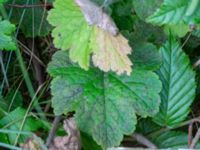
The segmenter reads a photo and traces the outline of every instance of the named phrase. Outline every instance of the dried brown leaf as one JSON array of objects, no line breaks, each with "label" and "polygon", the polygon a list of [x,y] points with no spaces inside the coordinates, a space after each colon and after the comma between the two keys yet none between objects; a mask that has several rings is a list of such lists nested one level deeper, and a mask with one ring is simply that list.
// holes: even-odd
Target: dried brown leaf
[{"label": "dried brown leaf", "polygon": [[70,118],[64,121],[64,127],[65,131],[69,134],[66,136],[60,137],[56,137],[53,142],[50,146],[49,150],[80,150],[81,148],[80,137],[80,133],[73,118]]}]

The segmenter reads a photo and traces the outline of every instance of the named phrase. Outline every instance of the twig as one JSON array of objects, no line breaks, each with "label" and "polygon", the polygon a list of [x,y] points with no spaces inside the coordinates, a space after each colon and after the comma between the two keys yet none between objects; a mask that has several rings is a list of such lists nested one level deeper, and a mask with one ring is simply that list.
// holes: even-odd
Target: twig
[{"label": "twig", "polygon": [[182,48],[186,45],[192,34],[192,32],[190,32],[187,37],[183,44],[182,44],[181,48]]},{"label": "twig", "polygon": [[167,131],[176,129],[187,125],[191,123],[197,122],[200,123],[200,116],[197,117],[192,119],[184,122],[180,124],[179,125],[172,128],[162,128],[159,130],[153,133],[151,133],[147,136],[154,136]]},{"label": "twig", "polygon": [[192,143],[189,148],[192,149],[194,149],[196,145],[197,144],[200,137],[200,128],[199,128],[195,136],[192,141]]},{"label": "twig", "polygon": [[30,56],[32,55],[32,56],[36,61],[37,59],[37,61],[42,67],[46,67],[46,65],[41,61],[43,60],[41,60],[34,54],[32,54],[32,51],[25,45],[20,41],[18,39],[17,43],[21,46],[24,53]]},{"label": "twig", "polygon": [[55,135],[57,129],[60,121],[61,119],[61,115],[57,116],[54,118],[54,119],[51,130],[49,133],[48,138],[47,136],[46,146],[49,147]]},{"label": "twig", "polygon": [[[23,118],[21,125],[20,124],[20,129],[19,129],[21,133],[22,129],[23,130],[26,120],[28,116],[28,114],[31,109],[32,105],[33,105],[35,100],[37,99],[37,95],[42,88],[44,84],[40,86],[39,86],[34,96],[29,104],[29,105]],[[15,139],[14,146],[16,146],[18,142],[20,136],[20,132],[19,134],[18,133]]]},{"label": "twig", "polygon": [[193,123],[192,121],[189,125],[188,130],[188,147],[191,145],[192,141],[192,135],[193,127]]},{"label": "twig", "polygon": [[[3,58],[3,54],[1,50],[0,51],[0,63],[2,71],[4,78],[2,79],[6,81],[5,82],[8,89],[9,85],[8,79],[6,73],[6,71],[4,67]],[[2,87],[3,89],[3,86]]]},{"label": "twig", "polygon": [[193,68],[194,68],[198,67],[200,64],[200,59],[199,59],[194,63]]},{"label": "twig", "polygon": [[[38,82],[38,84],[39,86],[43,84],[45,80],[44,77],[45,73],[44,70],[37,60],[36,61],[35,57],[33,57],[33,61],[31,62],[33,62],[33,66],[35,71],[36,78]],[[30,55],[32,56],[30,57],[35,56],[39,58],[39,55],[37,47],[33,44],[33,40],[31,39],[27,39],[28,46],[31,50],[32,47],[33,49],[31,53],[34,53]]]},{"label": "twig", "polygon": [[157,149],[157,146],[147,139],[147,138],[140,134],[136,133],[135,133],[131,136],[136,139],[136,141],[148,147],[148,148]]},{"label": "twig", "polygon": [[52,4],[41,4],[29,5],[25,5],[11,4],[7,4],[6,6],[20,8],[29,8],[38,7],[42,7],[47,8],[48,7],[52,7]]}]

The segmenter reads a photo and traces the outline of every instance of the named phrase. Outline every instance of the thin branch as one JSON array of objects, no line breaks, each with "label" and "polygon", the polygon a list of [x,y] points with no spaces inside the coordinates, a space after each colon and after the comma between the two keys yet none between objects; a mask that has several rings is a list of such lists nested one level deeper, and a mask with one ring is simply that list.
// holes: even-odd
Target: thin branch
[{"label": "thin branch", "polygon": [[[44,68],[42,68],[42,67],[39,63],[35,58],[35,57],[33,57],[33,61],[32,59],[34,69],[35,71],[35,75],[38,82],[38,84],[39,86],[43,84],[45,80],[44,74],[45,76]],[[33,56],[37,56],[36,57],[39,58],[39,53],[37,48],[34,44],[33,39],[27,39],[28,47],[33,49],[31,53],[32,53],[31,57]]]},{"label": "thin branch", "polygon": [[194,149],[199,140],[200,136],[200,128],[199,128],[194,138],[193,137],[192,143],[189,148],[192,149]]},{"label": "thin branch", "polygon": [[57,129],[60,121],[61,119],[61,115],[57,116],[54,118],[54,119],[51,130],[49,133],[48,138],[47,136],[46,146],[49,147],[52,142],[55,135]]},{"label": "thin branch", "polygon": [[[1,50],[0,51],[0,63],[3,75],[4,76],[3,81],[4,79],[7,87],[8,89],[9,85],[8,79],[6,74],[6,70],[4,66],[3,59],[3,54]],[[2,87],[3,89],[3,86]]]},{"label": "thin branch", "polygon": [[191,123],[197,122],[200,123],[200,116],[197,117],[189,120],[188,120],[172,128],[163,128],[153,133],[150,133],[149,136],[155,136],[161,133],[172,130],[185,126]]},{"label": "thin branch", "polygon": [[187,37],[183,44],[182,44],[181,48],[182,48],[186,45],[192,34],[192,32],[190,32]]},{"label": "thin branch", "polygon": [[53,7],[52,4],[39,4],[29,5],[25,5],[11,4],[6,4],[6,6],[20,8],[29,8],[38,7],[42,7],[46,8],[49,7]]},{"label": "thin branch", "polygon": [[194,68],[198,67],[200,64],[200,59],[199,59],[194,63],[193,68]]},{"label": "thin branch", "polygon": [[192,122],[189,124],[188,131],[188,148],[191,144],[192,142],[192,138],[193,124],[194,122]]},{"label": "thin branch", "polygon": [[157,146],[147,139],[147,138],[140,134],[136,133],[135,132],[132,136],[137,142],[146,146],[149,148],[154,149],[158,149]]}]

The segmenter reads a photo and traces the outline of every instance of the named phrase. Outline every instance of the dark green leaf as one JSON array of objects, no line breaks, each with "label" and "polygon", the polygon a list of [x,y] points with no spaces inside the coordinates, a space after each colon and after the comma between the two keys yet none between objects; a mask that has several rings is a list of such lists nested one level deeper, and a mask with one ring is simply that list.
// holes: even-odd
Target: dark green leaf
[{"label": "dark green leaf", "polygon": [[82,145],[84,150],[102,150],[102,148],[98,145],[96,143],[92,138],[92,136],[91,138],[88,134],[81,132],[81,139]]},{"label": "dark green leaf", "polygon": [[149,16],[153,14],[155,10],[159,8],[163,1],[164,0],[133,0],[133,2],[134,8],[137,14],[140,18],[140,19],[144,20]]},{"label": "dark green leaf", "polygon": [[[179,132],[173,131],[169,131],[167,132],[162,133],[159,135],[157,135],[151,138],[154,144],[155,143],[159,148],[164,149],[179,149],[183,148],[184,149],[188,149],[188,134],[187,134],[183,132],[177,131]],[[197,144],[196,148],[200,148],[200,144]]]},{"label": "dark green leaf", "polygon": [[191,67],[190,62],[188,57],[182,50],[180,45],[179,44],[174,38],[170,37],[169,41],[161,48],[161,51],[163,59],[163,63],[158,73],[163,84],[163,88],[160,95],[161,95],[161,102],[160,111],[156,117],[155,116],[154,120],[161,125],[166,126],[174,126],[178,124],[184,120],[187,116],[190,110],[190,106],[194,99],[195,95],[195,91],[196,87],[195,82],[195,74]]},{"label": "dark green leaf", "polygon": [[132,43],[134,51],[134,52],[132,56],[134,58],[132,58],[134,66],[134,68],[142,68],[148,70],[155,70],[159,69],[160,66],[162,62],[162,59],[160,54],[156,46],[150,43],[144,43],[140,42],[142,43]]},{"label": "dark green leaf", "polygon": [[[123,137],[123,134],[131,134],[134,130],[136,122],[136,118],[135,113],[136,113],[144,117],[148,116],[152,116],[157,113],[159,105],[159,98],[158,94],[161,88],[161,85],[156,75],[150,71],[144,70],[134,70],[130,77],[126,76],[117,76],[111,73],[106,74],[96,70],[97,69],[92,69],[88,72],[81,69],[66,62],[61,62],[65,56],[67,58],[67,52],[59,51],[53,58],[53,62],[50,63],[48,72],[54,76],[58,76],[53,80],[52,89],[52,94],[57,96],[53,98],[53,105],[55,114],[60,114],[63,109],[65,113],[74,109],[75,107],[76,115],[76,120],[80,129],[93,137],[96,142],[105,148],[119,145]],[[79,91],[79,90],[84,92],[78,97],[70,96]],[[57,59],[58,55],[62,55],[61,59]],[[58,102],[64,97],[63,103]],[[67,64],[64,67],[63,64]]]}]

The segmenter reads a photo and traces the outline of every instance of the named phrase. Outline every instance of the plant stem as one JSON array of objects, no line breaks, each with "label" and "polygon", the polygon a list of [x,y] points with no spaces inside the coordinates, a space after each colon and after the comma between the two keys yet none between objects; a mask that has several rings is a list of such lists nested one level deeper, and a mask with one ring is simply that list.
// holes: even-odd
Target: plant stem
[{"label": "plant stem", "polygon": [[[35,94],[35,92],[32,84],[27,70],[26,69],[25,63],[24,62],[19,48],[17,47],[16,51],[15,49],[16,56],[20,66],[25,82],[28,89],[28,91],[30,95],[31,98],[34,98]],[[47,120],[45,116],[42,112],[43,112],[39,104],[38,103],[37,99],[36,102],[35,101],[34,106],[38,113],[42,115],[39,116],[43,119]],[[8,17],[5,9],[3,5],[0,5],[0,11],[4,19],[8,19]],[[17,41],[16,44],[17,46]]]},{"label": "plant stem", "polygon": [[5,9],[3,5],[1,3],[0,5],[0,9],[2,16],[4,19],[8,19],[8,17]]}]

